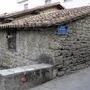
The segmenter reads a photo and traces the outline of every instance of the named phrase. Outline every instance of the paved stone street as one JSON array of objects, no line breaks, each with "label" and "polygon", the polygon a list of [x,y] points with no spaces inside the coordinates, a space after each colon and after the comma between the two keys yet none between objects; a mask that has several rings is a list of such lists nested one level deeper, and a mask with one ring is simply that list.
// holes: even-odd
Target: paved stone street
[{"label": "paved stone street", "polygon": [[81,70],[77,72],[70,75],[67,75],[56,79],[46,83],[37,87],[30,89],[31,90],[90,90],[90,67],[88,68],[87,68],[83,70]]}]

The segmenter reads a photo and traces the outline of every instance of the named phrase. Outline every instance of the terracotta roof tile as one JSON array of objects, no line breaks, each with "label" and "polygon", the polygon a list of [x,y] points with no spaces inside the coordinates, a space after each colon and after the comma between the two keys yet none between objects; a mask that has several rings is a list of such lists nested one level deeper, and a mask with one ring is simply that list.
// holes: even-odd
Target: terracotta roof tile
[{"label": "terracotta roof tile", "polygon": [[52,10],[49,12],[46,11],[46,12],[35,15],[30,15],[32,14],[28,15],[24,16],[25,17],[18,18],[9,23],[1,24],[0,23],[0,28],[10,28],[14,27],[18,28],[23,27],[46,27],[54,25],[57,25],[63,22],[72,21],[77,19],[83,16],[84,18],[86,15],[90,15],[90,6],[87,6],[83,7],[71,9],[57,10],[59,9],[55,10]]}]

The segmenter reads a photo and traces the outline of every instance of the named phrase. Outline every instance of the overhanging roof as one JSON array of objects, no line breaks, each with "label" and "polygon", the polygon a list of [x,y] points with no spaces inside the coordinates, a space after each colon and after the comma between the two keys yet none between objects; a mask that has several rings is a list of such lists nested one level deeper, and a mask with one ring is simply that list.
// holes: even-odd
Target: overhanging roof
[{"label": "overhanging roof", "polygon": [[60,9],[54,10],[53,9],[49,12],[45,11],[47,12],[41,13],[34,15],[28,14],[30,15],[24,15],[26,16],[17,19],[17,18],[9,23],[0,24],[0,28],[15,28],[30,27],[34,27],[32,28],[37,27],[49,27],[49,26],[61,24],[63,22],[72,21],[82,17],[87,17],[85,16],[90,15],[90,6],[87,6],[83,7],[71,9],[67,9],[61,10]]}]

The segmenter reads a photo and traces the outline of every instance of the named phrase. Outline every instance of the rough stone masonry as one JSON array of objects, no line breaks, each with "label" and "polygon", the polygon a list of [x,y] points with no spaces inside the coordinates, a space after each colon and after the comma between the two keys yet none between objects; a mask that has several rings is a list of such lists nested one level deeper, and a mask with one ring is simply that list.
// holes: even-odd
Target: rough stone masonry
[{"label": "rough stone masonry", "polygon": [[0,64],[5,66],[12,67],[22,66],[39,63],[46,63],[55,65],[57,71],[59,71],[61,72],[57,74],[63,75],[65,73],[72,72],[78,69],[80,69],[86,67],[90,64],[90,16],[89,16],[82,18],[67,24],[69,27],[70,31],[68,36],[61,36],[56,34],[56,31],[58,26],[55,26],[43,28],[35,28],[35,30],[31,28],[30,28],[27,30],[26,31],[22,29],[23,30],[17,30],[16,41],[16,51],[14,52],[8,50],[7,45],[7,40],[6,36],[7,32],[4,30],[0,30]]}]

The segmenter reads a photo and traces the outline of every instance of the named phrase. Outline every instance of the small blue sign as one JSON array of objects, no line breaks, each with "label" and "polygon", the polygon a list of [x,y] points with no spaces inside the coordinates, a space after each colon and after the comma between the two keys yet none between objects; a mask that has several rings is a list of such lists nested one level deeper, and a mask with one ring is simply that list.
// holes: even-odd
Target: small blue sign
[{"label": "small blue sign", "polygon": [[61,35],[68,35],[69,33],[69,29],[67,25],[61,25],[63,26],[58,26],[58,28],[56,34]]}]

